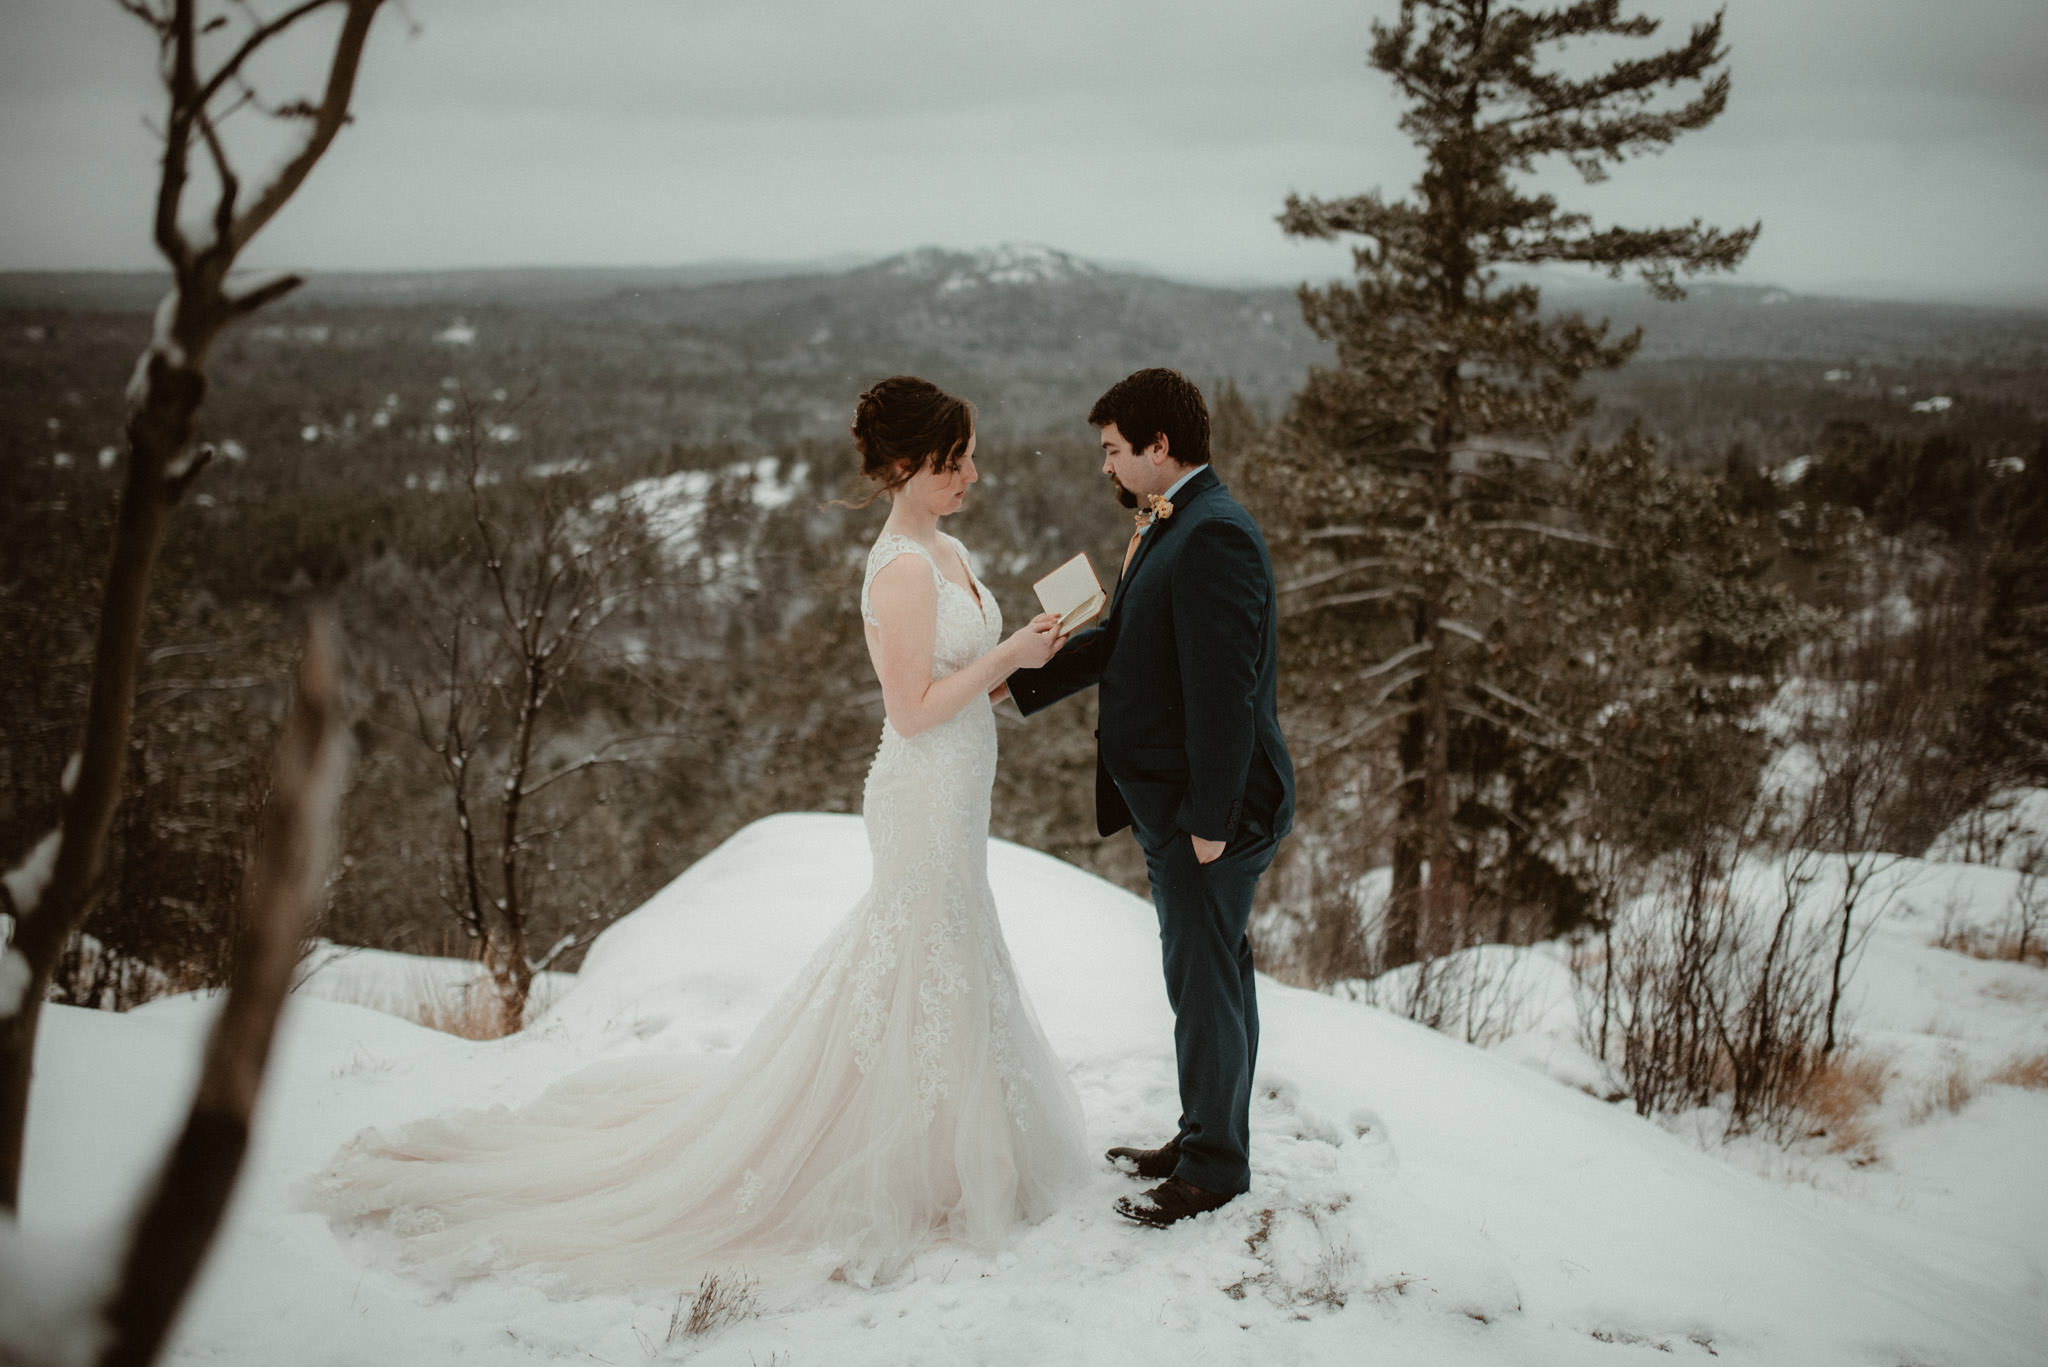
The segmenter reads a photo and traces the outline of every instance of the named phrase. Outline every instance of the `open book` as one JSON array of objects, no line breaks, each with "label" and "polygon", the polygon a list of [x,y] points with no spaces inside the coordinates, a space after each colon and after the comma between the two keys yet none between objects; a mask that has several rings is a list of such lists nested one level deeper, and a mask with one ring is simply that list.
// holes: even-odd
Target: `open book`
[{"label": "open book", "polygon": [[1085,552],[1075,556],[1035,583],[1033,587],[1044,610],[1060,614],[1059,634],[1064,635],[1085,624],[1099,614],[1107,605],[1107,597]]}]

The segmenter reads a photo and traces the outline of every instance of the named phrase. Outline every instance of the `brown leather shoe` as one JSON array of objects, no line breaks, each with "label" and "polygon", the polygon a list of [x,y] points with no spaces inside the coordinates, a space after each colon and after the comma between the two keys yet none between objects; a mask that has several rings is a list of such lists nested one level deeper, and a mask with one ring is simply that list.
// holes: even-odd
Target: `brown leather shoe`
[{"label": "brown leather shoe", "polygon": [[1234,1194],[1210,1192],[1175,1176],[1135,1198],[1123,1197],[1114,1202],[1117,1214],[1134,1222],[1157,1228],[1165,1228],[1178,1221],[1216,1209],[1234,1199]]},{"label": "brown leather shoe", "polygon": [[1128,1175],[1155,1181],[1171,1176],[1178,1164],[1180,1153],[1177,1142],[1170,1141],[1166,1144],[1152,1149],[1121,1146],[1108,1149],[1105,1156],[1111,1164]]}]

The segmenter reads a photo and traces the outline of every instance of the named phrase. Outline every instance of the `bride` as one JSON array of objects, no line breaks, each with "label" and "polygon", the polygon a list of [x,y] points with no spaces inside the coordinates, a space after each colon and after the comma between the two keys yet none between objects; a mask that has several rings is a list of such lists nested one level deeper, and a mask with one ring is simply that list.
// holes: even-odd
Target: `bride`
[{"label": "bride", "polygon": [[776,1282],[834,1275],[864,1284],[894,1276],[935,1239],[994,1248],[1014,1223],[1050,1214],[1084,1167],[1079,1099],[1023,996],[1001,933],[987,876],[987,844],[997,741],[992,709],[1012,671],[1045,663],[1059,645],[1049,613],[1003,639],[999,608],[939,519],[959,509],[975,479],[973,407],[914,377],[894,376],[861,395],[852,431],[866,475],[892,504],[868,559],[860,606],[887,716],[864,790],[863,816],[873,857],[872,883],[735,1055],[709,1073],[683,1059],[602,1062],[570,1075],[520,1111],[497,1108],[358,1134],[311,1183],[312,1202],[340,1228],[374,1230],[395,1242],[403,1262],[439,1281],[509,1269],[559,1290],[677,1289],[730,1266]]}]

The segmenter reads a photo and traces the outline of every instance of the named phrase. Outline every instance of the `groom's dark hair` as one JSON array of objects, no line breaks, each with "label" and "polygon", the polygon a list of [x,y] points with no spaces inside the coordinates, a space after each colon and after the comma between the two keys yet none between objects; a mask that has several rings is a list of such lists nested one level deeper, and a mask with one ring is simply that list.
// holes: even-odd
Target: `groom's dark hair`
[{"label": "groom's dark hair", "polygon": [[1165,435],[1170,456],[1182,466],[1193,467],[1209,463],[1209,416],[1199,389],[1180,372],[1166,368],[1149,368],[1135,372],[1113,386],[1096,401],[1088,415],[1088,423],[1099,428],[1114,423],[1135,453],[1143,450]]}]

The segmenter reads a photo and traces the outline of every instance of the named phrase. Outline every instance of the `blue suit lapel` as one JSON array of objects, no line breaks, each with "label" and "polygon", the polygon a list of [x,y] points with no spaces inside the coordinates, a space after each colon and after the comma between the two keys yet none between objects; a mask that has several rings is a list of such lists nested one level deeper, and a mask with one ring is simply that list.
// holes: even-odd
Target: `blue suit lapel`
[{"label": "blue suit lapel", "polygon": [[1182,487],[1173,499],[1174,514],[1162,521],[1156,522],[1140,539],[1139,546],[1128,567],[1119,579],[1104,618],[1105,625],[1114,620],[1120,602],[1154,546],[1180,522],[1182,513],[1195,499],[1220,486],[1220,480],[1211,466],[1202,470]]}]

